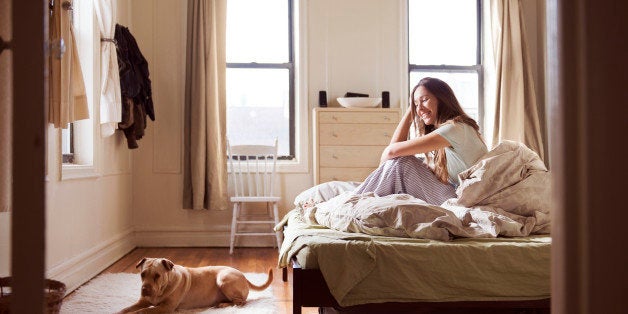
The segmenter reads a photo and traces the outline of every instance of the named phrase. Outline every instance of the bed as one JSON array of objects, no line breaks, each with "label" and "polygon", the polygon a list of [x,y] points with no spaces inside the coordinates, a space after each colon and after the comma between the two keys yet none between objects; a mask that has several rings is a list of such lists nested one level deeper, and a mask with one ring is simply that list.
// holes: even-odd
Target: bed
[{"label": "bed", "polygon": [[407,195],[400,194],[381,197],[367,194],[357,195],[351,192],[357,182],[328,182],[304,191],[295,200],[295,207],[276,228],[284,232],[284,241],[280,251],[279,266],[293,268],[293,313],[301,313],[301,307],[318,307],[322,312],[363,313],[392,312],[433,313],[450,312],[549,313],[550,297],[550,255],[551,245],[548,196],[549,174],[536,155],[515,143],[497,146],[475,166],[461,174],[462,182],[457,192],[458,197],[438,206],[431,205]]}]

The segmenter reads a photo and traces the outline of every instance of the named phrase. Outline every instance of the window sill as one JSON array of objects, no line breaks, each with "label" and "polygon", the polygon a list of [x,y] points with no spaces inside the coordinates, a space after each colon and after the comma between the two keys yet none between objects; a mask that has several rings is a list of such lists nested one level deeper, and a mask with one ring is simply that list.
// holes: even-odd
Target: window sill
[{"label": "window sill", "polygon": [[[308,173],[308,164],[304,161],[300,162],[296,160],[278,160],[276,166],[277,166],[276,173]],[[231,173],[231,165],[228,160],[228,172]],[[236,168],[237,170],[237,165]]]},{"label": "window sill", "polygon": [[308,166],[307,161],[291,160],[279,160],[277,163],[277,172],[280,173],[307,173],[308,171]]},{"label": "window sill", "polygon": [[84,165],[66,164],[62,164],[62,173],[61,180],[83,179],[90,178],[96,178],[100,177],[100,173],[97,172],[95,167],[91,165]]}]

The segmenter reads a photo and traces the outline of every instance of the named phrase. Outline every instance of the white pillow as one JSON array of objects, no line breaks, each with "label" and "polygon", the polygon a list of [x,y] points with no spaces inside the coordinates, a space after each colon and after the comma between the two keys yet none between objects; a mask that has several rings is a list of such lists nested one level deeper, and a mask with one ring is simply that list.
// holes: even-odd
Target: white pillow
[{"label": "white pillow", "polygon": [[302,192],[296,197],[294,201],[294,205],[298,207],[302,207],[306,204],[311,205],[317,204],[328,200],[344,192],[353,190],[362,183],[360,182],[332,181],[329,181],[315,186],[306,190]]}]

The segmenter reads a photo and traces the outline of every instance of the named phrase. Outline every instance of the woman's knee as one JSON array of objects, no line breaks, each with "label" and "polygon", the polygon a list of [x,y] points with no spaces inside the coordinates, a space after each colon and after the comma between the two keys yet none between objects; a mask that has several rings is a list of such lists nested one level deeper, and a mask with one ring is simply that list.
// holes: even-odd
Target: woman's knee
[{"label": "woman's knee", "polygon": [[423,165],[423,164],[422,160],[414,156],[403,156],[388,160],[387,162],[392,162],[390,163],[398,166],[396,167],[411,167],[415,168],[415,167]]},{"label": "woman's knee", "polygon": [[409,156],[401,156],[394,159],[398,160],[400,162],[410,162],[414,163],[417,162],[421,162],[421,160],[415,156],[411,155]]}]

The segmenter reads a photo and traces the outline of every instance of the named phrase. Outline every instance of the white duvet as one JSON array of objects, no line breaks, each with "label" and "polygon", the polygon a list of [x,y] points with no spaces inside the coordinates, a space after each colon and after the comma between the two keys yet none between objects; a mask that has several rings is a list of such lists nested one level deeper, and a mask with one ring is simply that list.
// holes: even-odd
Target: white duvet
[{"label": "white duvet", "polygon": [[461,184],[456,192],[458,197],[447,201],[439,206],[432,205],[406,194],[396,194],[380,197],[372,193],[356,194],[350,191],[343,192],[326,201],[300,204],[297,208],[310,223],[322,225],[335,230],[388,236],[422,238],[440,240],[448,240],[454,237],[484,238],[502,236],[516,237],[550,232],[550,175],[543,163],[535,153],[523,145],[515,142],[506,141],[500,144],[482,158],[473,166],[460,174]]}]

